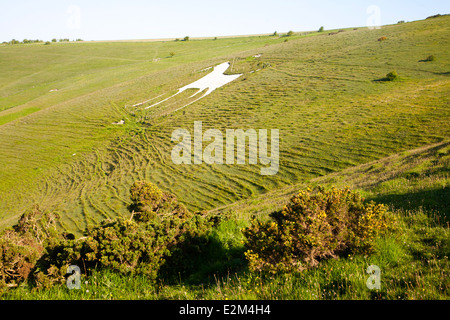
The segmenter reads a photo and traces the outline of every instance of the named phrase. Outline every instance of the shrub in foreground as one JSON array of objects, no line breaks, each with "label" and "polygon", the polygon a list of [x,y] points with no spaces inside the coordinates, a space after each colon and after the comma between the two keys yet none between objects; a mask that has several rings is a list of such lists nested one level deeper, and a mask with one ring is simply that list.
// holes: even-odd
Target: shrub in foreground
[{"label": "shrub in foreground", "polygon": [[[186,248],[196,242],[196,238],[210,230],[211,222],[203,215],[189,212],[184,205],[179,203],[173,195],[163,192],[152,183],[144,181],[137,181],[130,187],[130,197],[133,202],[131,206],[132,214],[130,218],[119,218],[104,221],[98,226],[87,230],[86,237],[76,240],[67,240],[56,242],[48,247],[46,256],[44,256],[42,265],[43,273],[52,276],[48,271],[55,267],[64,272],[70,264],[78,265],[85,272],[92,268],[107,268],[111,270],[127,274],[143,274],[152,279],[156,278],[161,267],[167,259],[174,252],[178,252],[180,247]],[[56,277],[57,279],[61,273],[60,271]]]},{"label": "shrub in foreground", "polygon": [[40,210],[38,206],[35,206],[23,214],[19,219],[17,224],[11,228],[5,230],[0,238],[0,289],[7,287],[14,287],[26,280],[31,276],[36,264],[43,254],[46,244],[50,238],[57,237],[56,224],[58,216],[51,213],[45,213]]},{"label": "shrub in foreground", "polygon": [[378,205],[372,202],[365,204],[359,194],[348,189],[332,189],[328,191],[319,188],[315,191],[307,189],[292,197],[290,201],[282,210],[271,213],[269,222],[262,222],[253,218],[250,227],[244,229],[246,252],[250,270],[275,272],[280,271],[299,271],[315,266],[323,259],[334,258],[352,253],[367,253],[373,251],[376,237],[388,229],[391,219],[386,209],[382,204]]},{"label": "shrub in foreground", "polygon": [[[184,260],[190,257],[182,255],[193,246],[197,246],[199,237],[210,231],[213,222],[204,215],[190,212],[173,195],[163,192],[153,184],[145,181],[137,181],[130,189],[132,215],[128,218],[121,217],[104,221],[100,225],[86,230],[84,237],[78,239],[56,232],[54,215],[45,215],[35,210],[22,216],[17,226],[3,234],[0,240],[0,283],[4,286],[12,286],[31,278],[37,287],[47,288],[56,283],[64,283],[67,269],[71,265],[76,265],[87,274],[91,268],[105,268],[125,274],[143,274],[152,279],[156,278],[161,267],[174,253],[179,256],[170,259],[172,263],[183,266]],[[37,215],[43,216],[38,220]]]}]

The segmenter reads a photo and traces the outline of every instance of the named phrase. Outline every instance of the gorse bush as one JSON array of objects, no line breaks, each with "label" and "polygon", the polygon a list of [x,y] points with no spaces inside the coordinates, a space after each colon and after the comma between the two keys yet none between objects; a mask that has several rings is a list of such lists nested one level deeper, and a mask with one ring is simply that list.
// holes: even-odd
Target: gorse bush
[{"label": "gorse bush", "polygon": [[[48,288],[57,283],[64,283],[69,265],[75,265],[88,275],[92,269],[106,269],[128,275],[144,275],[153,281],[161,277],[172,277],[190,272],[198,268],[199,258],[211,249],[212,229],[217,225],[218,217],[191,212],[172,195],[161,190],[150,182],[138,181],[130,187],[130,196],[132,203],[129,207],[132,216],[105,220],[97,226],[87,229],[83,237],[76,239],[72,234],[57,232],[58,215],[42,212],[36,207],[22,215],[17,224],[4,232],[0,238],[0,288],[13,287],[24,281],[29,281],[39,288]],[[253,218],[249,227],[243,230],[246,255],[251,271],[286,271],[301,270],[315,266],[323,259],[334,258],[352,253],[370,253],[374,248],[375,239],[391,225],[391,218],[383,205],[372,203],[365,204],[359,194],[346,189],[332,189],[328,191],[319,188],[314,191],[307,189],[294,196],[283,209],[270,214],[270,221],[264,223]]]},{"label": "gorse bush", "polygon": [[143,219],[148,220],[151,216],[155,216],[158,207],[161,203],[162,191],[153,184],[145,181],[137,181],[131,186],[130,191],[130,198],[132,202],[129,208],[132,213],[136,212],[140,215],[144,215]]},{"label": "gorse bush", "polygon": [[44,249],[49,239],[58,236],[56,229],[56,224],[59,217],[51,213],[43,213],[38,206],[35,206],[23,214],[16,225],[9,229],[5,230],[0,239],[0,289],[7,287],[14,287],[26,280],[31,276],[36,264],[44,252]]},{"label": "gorse bush", "polygon": [[42,216],[38,225],[36,216],[42,214],[38,211],[24,214],[14,230],[5,233],[0,240],[1,259],[0,274],[3,284],[16,283],[26,280],[33,269],[33,282],[39,287],[46,288],[65,280],[66,269],[71,265],[77,265],[85,273],[94,268],[105,268],[125,274],[142,274],[156,280],[159,270],[166,260],[175,253],[179,256],[169,260],[180,270],[184,263],[183,259],[190,258],[181,254],[195,245],[197,254],[199,239],[211,229],[213,222],[202,214],[189,212],[173,195],[163,192],[153,184],[145,181],[138,181],[131,186],[130,193],[132,214],[130,218],[118,218],[104,221],[98,226],[86,230],[84,237],[75,240],[73,236],[57,233],[55,228],[49,229],[56,223],[50,219],[51,215]]},{"label": "gorse bush", "polygon": [[91,268],[105,268],[127,274],[143,274],[152,279],[156,279],[159,270],[169,256],[174,252],[179,252],[179,247],[188,248],[192,243],[196,243],[195,239],[209,230],[212,224],[204,215],[191,213],[170,194],[164,193],[157,187],[151,183],[144,181],[137,181],[130,188],[132,215],[129,219],[119,218],[104,221],[98,226],[87,230],[86,237],[76,240],[66,240],[54,243],[47,248],[47,253],[43,259],[44,270],[48,270],[55,266],[59,269],[66,270],[70,264],[78,265],[85,273]]},{"label": "gorse bush", "polygon": [[382,204],[378,205],[372,202],[365,204],[359,194],[346,189],[332,189],[328,192],[321,187],[314,191],[307,189],[292,197],[290,201],[281,211],[277,211],[270,214],[271,221],[261,222],[253,218],[250,226],[243,231],[246,238],[245,245],[247,249],[245,254],[249,262],[250,270],[275,272],[280,271],[299,271],[315,266],[323,259],[334,258],[352,253],[367,253],[373,251],[376,237],[388,229],[392,219]]}]

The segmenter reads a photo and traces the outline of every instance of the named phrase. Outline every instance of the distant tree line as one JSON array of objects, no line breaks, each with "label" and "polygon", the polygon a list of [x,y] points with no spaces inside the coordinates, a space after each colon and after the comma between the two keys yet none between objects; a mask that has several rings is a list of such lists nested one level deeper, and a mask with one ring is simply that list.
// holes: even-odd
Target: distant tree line
[{"label": "distant tree line", "polygon": [[[180,41],[189,41],[190,39],[190,37],[188,36],[186,36],[183,38],[184,39]],[[176,43],[177,42],[181,40],[178,38],[175,39]]]},{"label": "distant tree line", "polygon": [[[2,42],[3,44],[7,44],[11,45],[20,44],[39,43],[50,44],[49,40],[44,43],[44,41],[43,40],[35,39],[37,40],[25,39],[23,41],[15,40],[17,39],[13,39],[7,42],[7,41]],[[52,38],[51,42],[68,42],[71,40],[67,38],[61,39]],[[77,40],[72,40],[75,41],[84,41],[81,39],[75,39]]]},{"label": "distant tree line", "polygon": [[[55,38],[54,38],[50,41],[55,42],[70,42],[70,39],[66,38],[62,39],[58,39],[58,40]],[[75,39],[77,40],[72,40],[75,41],[84,41],[81,39]]]},{"label": "distant tree line", "polygon": [[22,42],[18,40],[14,39],[10,40],[12,41],[6,42],[2,42],[5,44],[11,44],[9,45],[19,44],[36,43],[40,43],[44,42],[43,40],[39,40],[39,39],[34,40],[24,39]]}]

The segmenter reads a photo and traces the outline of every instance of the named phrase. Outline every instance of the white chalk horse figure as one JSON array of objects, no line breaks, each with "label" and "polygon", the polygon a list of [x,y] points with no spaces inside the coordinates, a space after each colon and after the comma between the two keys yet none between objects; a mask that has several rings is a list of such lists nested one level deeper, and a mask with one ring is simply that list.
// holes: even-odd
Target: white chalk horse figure
[{"label": "white chalk horse figure", "polygon": [[147,109],[156,106],[170,99],[188,89],[198,89],[198,91],[188,98],[191,98],[202,92],[206,89],[208,89],[205,93],[193,101],[174,111],[177,111],[191,104],[208,95],[216,89],[223,86],[228,83],[240,77],[242,74],[229,75],[225,75],[224,72],[229,68],[230,64],[229,62],[225,62],[214,67],[212,72],[200,79],[179,89],[177,93],[167,98],[149,106],[144,109]]}]

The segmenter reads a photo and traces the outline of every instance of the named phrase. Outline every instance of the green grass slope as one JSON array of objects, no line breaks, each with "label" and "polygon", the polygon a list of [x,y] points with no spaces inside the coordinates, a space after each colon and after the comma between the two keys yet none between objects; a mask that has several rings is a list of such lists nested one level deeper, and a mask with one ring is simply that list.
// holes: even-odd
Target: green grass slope
[{"label": "green grass slope", "polygon": [[[0,174],[1,220],[4,225],[11,225],[19,214],[35,202],[62,215],[65,228],[78,232],[104,218],[127,214],[129,185],[137,179],[146,179],[173,193],[192,210],[211,209],[263,194],[278,188],[302,182],[408,150],[448,140],[449,98],[449,16],[386,27],[377,30],[351,29],[331,35],[327,33],[291,37],[261,37],[157,43],[81,43],[53,46],[0,47],[1,54],[13,60],[31,50],[54,70],[50,73],[35,67],[25,73],[26,63],[16,69],[16,82],[8,83],[3,79],[2,96],[6,102],[0,117],[5,123],[0,126]],[[177,128],[193,129],[193,122],[202,120],[204,129],[280,129],[280,172],[274,176],[260,176],[260,165],[174,165],[170,157],[172,148],[171,133]],[[152,98],[167,97],[183,86],[204,75],[203,69],[224,61],[232,62],[230,73],[244,72],[244,76],[181,111],[175,111],[186,102],[187,96],[146,110],[131,105]],[[386,74],[394,69],[399,73],[400,81],[383,81]],[[37,91],[20,90],[36,82],[48,84]],[[115,126],[110,123],[125,118],[125,126]],[[422,62],[431,54],[437,58],[432,62]],[[15,120],[11,113],[25,112]],[[171,50],[177,54],[172,58],[165,58]],[[53,65],[48,57],[62,60]],[[30,114],[30,108],[43,108]],[[61,89],[56,92],[47,92],[54,88]],[[388,40],[377,41],[384,35]],[[163,59],[153,63],[154,57]]]},{"label": "green grass slope", "polygon": [[297,184],[288,186],[271,191],[264,195],[244,200],[225,206],[213,209],[210,213],[227,213],[247,218],[253,215],[264,216],[271,212],[283,207],[296,192],[307,187],[324,186],[329,188],[333,186],[342,188],[347,187],[358,191],[368,200],[372,200],[390,206],[391,210],[404,212],[414,210],[421,210],[427,213],[430,217],[440,219],[443,226],[450,221],[450,191],[449,187],[450,179],[450,141],[446,141],[403,152],[378,160],[346,169],[340,172],[334,173]]},{"label": "green grass slope", "polygon": [[[448,256],[450,252],[450,233],[448,227],[449,176],[450,146],[448,141],[389,156],[385,158],[308,181],[304,184],[284,188],[250,200],[246,200],[211,212],[225,217],[222,223],[212,231],[206,249],[201,256],[191,255],[196,269],[189,274],[177,275],[175,279],[168,278],[154,283],[144,276],[131,277],[105,270],[93,270],[89,276],[83,276],[81,290],[70,290],[63,284],[44,290],[37,290],[25,283],[14,289],[3,293],[2,299],[198,299],[304,299],[308,300],[373,299],[448,299],[450,295]],[[377,241],[375,252],[370,256],[357,255],[322,262],[315,268],[298,273],[288,273],[269,276],[248,272],[244,255],[242,228],[248,226],[250,215],[257,214],[261,220],[271,211],[280,209],[288,201],[290,196],[308,185],[337,186],[350,185],[368,198],[387,203],[398,218],[400,230],[389,234]],[[378,265],[381,271],[381,289],[369,290],[366,286],[368,275],[365,271],[369,265]]]},{"label": "green grass slope", "polygon": [[[169,81],[177,79],[172,85],[177,85],[202,76],[198,71],[224,59],[230,54],[282,41],[267,37],[246,37],[247,38],[178,42],[122,43],[58,43],[47,46],[35,44],[24,45],[0,46],[0,172],[0,213],[2,220],[15,215],[33,202],[41,200],[42,195],[49,194],[45,185],[49,175],[60,170],[60,166],[67,164],[77,167],[96,153],[92,148],[104,145],[116,137],[128,136],[129,127],[117,127],[111,123],[130,116],[126,108],[166,89]],[[59,188],[59,181],[55,180],[55,187]],[[89,171],[83,178],[89,178]],[[58,197],[57,202],[65,201]],[[176,56],[170,57],[172,51]],[[70,176],[66,171],[64,177]]]}]

